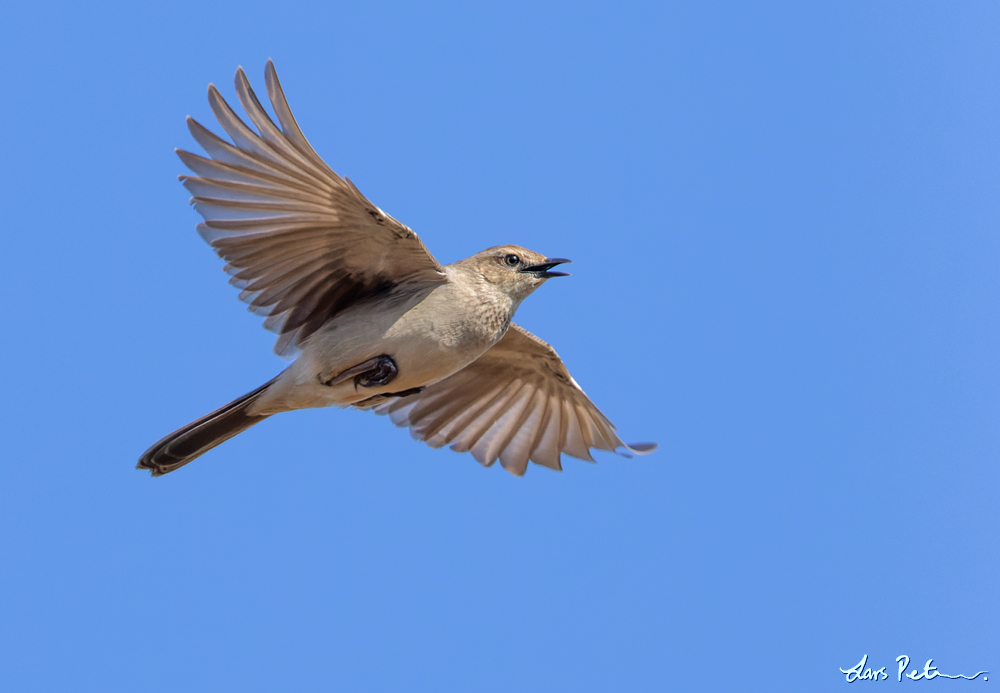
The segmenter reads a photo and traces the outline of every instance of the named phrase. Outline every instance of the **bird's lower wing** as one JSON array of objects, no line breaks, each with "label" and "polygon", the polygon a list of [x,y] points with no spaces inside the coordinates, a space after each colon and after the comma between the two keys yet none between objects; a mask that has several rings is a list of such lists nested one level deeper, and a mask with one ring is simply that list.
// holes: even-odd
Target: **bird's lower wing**
[{"label": "bird's lower wing", "polygon": [[503,338],[475,362],[447,378],[426,387],[422,392],[389,400],[374,407],[376,413],[389,416],[396,425],[409,427],[413,437],[435,448],[450,445],[452,450],[471,453],[482,465],[489,466],[499,459],[503,467],[515,475],[523,475],[529,461],[557,470],[561,469],[560,456],[562,452],[592,462],[591,449],[602,449],[623,454],[652,452],[656,444],[623,444],[611,423],[596,407],[572,378],[552,347],[517,325],[512,325]]}]

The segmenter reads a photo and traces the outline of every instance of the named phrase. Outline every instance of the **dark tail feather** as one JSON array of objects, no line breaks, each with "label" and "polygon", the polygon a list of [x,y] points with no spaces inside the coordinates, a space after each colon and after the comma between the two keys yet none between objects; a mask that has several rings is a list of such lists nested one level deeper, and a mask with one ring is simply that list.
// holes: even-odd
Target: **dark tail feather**
[{"label": "dark tail feather", "polygon": [[140,458],[136,469],[149,469],[154,477],[173,471],[193,460],[214,447],[265,419],[269,415],[248,415],[246,411],[274,381],[273,380],[164,437],[149,448]]}]

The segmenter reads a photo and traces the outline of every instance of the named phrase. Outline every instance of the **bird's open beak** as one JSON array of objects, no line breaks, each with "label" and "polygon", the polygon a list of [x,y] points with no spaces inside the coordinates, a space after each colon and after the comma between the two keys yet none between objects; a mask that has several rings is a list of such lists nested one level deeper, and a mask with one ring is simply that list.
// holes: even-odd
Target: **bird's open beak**
[{"label": "bird's open beak", "polygon": [[571,262],[570,260],[562,258],[548,258],[543,262],[521,268],[521,272],[535,273],[540,278],[549,278],[563,276],[569,276],[569,274],[564,272],[555,272],[549,271],[553,267],[562,264]]}]

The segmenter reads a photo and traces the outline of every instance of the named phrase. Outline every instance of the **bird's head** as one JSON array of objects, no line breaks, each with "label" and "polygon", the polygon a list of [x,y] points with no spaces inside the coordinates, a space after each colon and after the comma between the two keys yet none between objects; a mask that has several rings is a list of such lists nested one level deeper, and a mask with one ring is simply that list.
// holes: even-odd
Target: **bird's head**
[{"label": "bird's head", "polygon": [[549,278],[569,275],[563,272],[551,271],[553,267],[571,261],[561,258],[550,258],[516,245],[505,245],[488,249],[469,258],[476,272],[480,274],[485,281],[495,285],[516,301],[521,301]]}]

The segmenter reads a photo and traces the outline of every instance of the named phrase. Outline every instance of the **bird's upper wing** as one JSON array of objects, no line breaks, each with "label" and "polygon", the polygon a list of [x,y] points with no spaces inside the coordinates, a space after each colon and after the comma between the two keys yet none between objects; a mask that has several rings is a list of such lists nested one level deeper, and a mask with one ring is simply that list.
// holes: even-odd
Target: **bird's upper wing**
[{"label": "bird's upper wing", "polygon": [[414,232],[368,201],[348,179],[341,178],[323,162],[306,140],[291,113],[270,59],[266,67],[266,88],[280,127],[271,120],[252,90],[241,67],[234,78],[240,101],[258,132],[243,122],[211,84],[208,93],[211,109],[234,144],[216,136],[191,118],[187,119],[192,134],[211,159],[180,150],[177,155],[197,175],[179,177],[193,196],[192,203],[205,220],[198,231],[227,262],[226,269],[252,312],[266,317],[263,326],[279,334],[274,351],[288,357],[317,328],[356,300],[403,283],[444,283],[443,270]]},{"label": "bird's upper wing", "polygon": [[413,437],[435,448],[450,444],[452,450],[471,453],[482,465],[489,466],[499,458],[503,467],[516,475],[523,475],[529,460],[556,470],[561,469],[560,453],[591,461],[590,448],[597,448],[626,454],[651,452],[655,444],[625,445],[615,432],[615,428],[590,400],[569,374],[564,364],[551,346],[515,324],[510,327],[504,337],[476,361],[451,376],[426,387],[422,392],[389,400],[375,407],[376,413],[389,415],[396,425],[409,427]]}]

